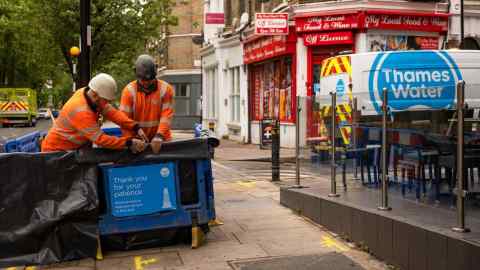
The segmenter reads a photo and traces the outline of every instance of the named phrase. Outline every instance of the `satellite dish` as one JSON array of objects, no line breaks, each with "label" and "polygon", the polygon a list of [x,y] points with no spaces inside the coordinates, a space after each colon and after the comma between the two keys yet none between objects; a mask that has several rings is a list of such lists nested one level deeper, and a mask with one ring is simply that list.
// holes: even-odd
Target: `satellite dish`
[{"label": "satellite dish", "polygon": [[246,12],[244,12],[241,16],[240,21],[240,25],[243,26],[249,23],[249,14]]}]

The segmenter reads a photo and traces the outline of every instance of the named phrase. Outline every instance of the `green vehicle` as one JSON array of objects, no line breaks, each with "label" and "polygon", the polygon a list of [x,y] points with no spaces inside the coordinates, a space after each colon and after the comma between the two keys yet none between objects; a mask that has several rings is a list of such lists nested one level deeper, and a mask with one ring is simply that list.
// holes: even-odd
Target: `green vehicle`
[{"label": "green vehicle", "polygon": [[6,126],[20,124],[31,126],[35,126],[36,122],[37,108],[37,98],[36,93],[33,89],[25,88],[0,88],[0,126]]}]

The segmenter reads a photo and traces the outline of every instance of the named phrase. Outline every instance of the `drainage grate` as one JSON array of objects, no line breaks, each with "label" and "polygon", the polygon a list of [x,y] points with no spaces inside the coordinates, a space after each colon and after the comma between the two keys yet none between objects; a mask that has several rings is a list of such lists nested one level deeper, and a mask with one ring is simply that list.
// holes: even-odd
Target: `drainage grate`
[{"label": "drainage grate", "polygon": [[364,270],[364,268],[344,255],[336,252],[331,253],[296,256],[291,256],[271,258],[266,258],[249,260],[235,261],[230,262],[231,267],[236,270],[311,270]]}]

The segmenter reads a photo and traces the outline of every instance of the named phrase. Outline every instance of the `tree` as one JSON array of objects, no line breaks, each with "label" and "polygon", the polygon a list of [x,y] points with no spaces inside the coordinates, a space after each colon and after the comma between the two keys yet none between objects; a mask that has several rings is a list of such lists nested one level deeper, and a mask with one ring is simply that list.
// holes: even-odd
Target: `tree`
[{"label": "tree", "polygon": [[52,49],[52,43],[49,33],[39,24],[38,17],[32,9],[32,0],[0,0],[0,87],[10,87],[23,86],[35,88],[39,88],[47,78],[52,76],[53,71],[58,63],[58,59]]},{"label": "tree", "polygon": [[[111,63],[121,64],[122,70],[128,66],[139,53],[145,51],[146,45],[150,40],[155,39],[162,34],[160,30],[162,25],[176,24],[177,20],[171,13],[171,0],[92,0],[91,6],[92,40],[91,62],[93,73],[104,71],[115,71],[117,66]],[[79,43],[79,0],[37,0],[36,5],[43,23],[50,31],[68,67],[68,71],[73,75],[72,59],[68,52],[70,47]],[[126,70],[131,73],[131,67]]]}]

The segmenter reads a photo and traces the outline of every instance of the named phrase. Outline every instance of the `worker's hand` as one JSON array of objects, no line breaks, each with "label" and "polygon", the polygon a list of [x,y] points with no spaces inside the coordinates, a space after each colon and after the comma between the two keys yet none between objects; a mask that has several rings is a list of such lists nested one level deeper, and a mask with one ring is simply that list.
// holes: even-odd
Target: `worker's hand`
[{"label": "worker's hand", "polygon": [[141,139],[146,142],[149,142],[149,140],[147,136],[143,130],[144,129],[139,128],[141,129],[138,129],[137,134],[139,137]]},{"label": "worker's hand", "polygon": [[130,149],[132,152],[133,153],[139,153],[144,151],[146,147],[146,145],[144,141],[139,139],[134,139],[136,138],[132,139],[132,143],[130,147]]},{"label": "worker's hand", "polygon": [[153,153],[157,154],[159,153],[163,142],[162,138],[158,137],[155,137],[151,142],[151,146]]}]

